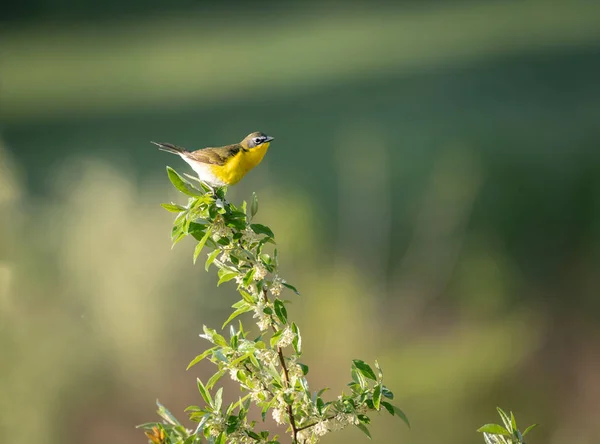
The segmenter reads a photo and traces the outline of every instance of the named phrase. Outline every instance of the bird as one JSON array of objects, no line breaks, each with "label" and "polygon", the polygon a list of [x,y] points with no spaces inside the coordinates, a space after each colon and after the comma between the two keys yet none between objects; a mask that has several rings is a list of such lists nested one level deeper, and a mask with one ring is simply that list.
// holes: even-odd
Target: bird
[{"label": "bird", "polygon": [[192,151],[169,143],[151,142],[159,147],[163,151],[178,155],[191,166],[200,180],[214,187],[227,186],[237,184],[245,175],[262,161],[271,143],[274,138],[261,132],[253,132],[246,136],[241,142],[220,147],[208,147]]}]

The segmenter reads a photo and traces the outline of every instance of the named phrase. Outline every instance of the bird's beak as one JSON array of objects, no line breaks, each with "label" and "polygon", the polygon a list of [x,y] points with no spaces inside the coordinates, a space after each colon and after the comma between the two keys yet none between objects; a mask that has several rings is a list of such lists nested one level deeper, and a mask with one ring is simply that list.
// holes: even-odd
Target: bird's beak
[{"label": "bird's beak", "polygon": [[269,142],[273,140],[274,138],[275,137],[267,136],[265,142]]}]

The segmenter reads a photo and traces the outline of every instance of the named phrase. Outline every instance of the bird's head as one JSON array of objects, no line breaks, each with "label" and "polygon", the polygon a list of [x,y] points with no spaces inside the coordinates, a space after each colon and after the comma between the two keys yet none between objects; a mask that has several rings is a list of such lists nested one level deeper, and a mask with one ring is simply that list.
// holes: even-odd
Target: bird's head
[{"label": "bird's head", "polygon": [[274,138],[265,134],[261,132],[253,132],[244,138],[244,139],[241,143],[242,146],[247,149],[252,149],[261,146],[268,145]]}]

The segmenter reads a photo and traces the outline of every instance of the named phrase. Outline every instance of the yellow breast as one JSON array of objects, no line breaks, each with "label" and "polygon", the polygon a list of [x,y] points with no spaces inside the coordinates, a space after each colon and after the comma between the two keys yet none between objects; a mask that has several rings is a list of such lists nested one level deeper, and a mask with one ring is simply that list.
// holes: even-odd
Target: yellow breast
[{"label": "yellow breast", "polygon": [[269,141],[257,147],[245,151],[241,150],[236,155],[231,158],[222,166],[212,166],[212,173],[228,185],[233,185],[240,181],[247,173],[261,162],[265,155],[270,144]]}]

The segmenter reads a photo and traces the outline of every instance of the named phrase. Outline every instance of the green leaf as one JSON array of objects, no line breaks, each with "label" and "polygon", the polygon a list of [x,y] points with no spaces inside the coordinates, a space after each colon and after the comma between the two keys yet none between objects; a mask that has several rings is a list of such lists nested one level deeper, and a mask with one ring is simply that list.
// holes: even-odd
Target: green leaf
[{"label": "green leaf", "polygon": [[323,408],[325,407],[325,404],[322,398],[321,397],[317,397],[316,402],[316,406],[320,416],[321,415],[322,415]]},{"label": "green leaf", "polygon": [[253,192],[252,197],[251,208],[251,212],[250,213],[252,219],[257,213],[258,211],[258,198],[255,192]]},{"label": "green leaf", "polygon": [[402,410],[397,407],[393,405],[392,405],[395,415],[399,417],[405,422],[409,429],[411,428],[409,421],[406,415]]},{"label": "green leaf", "polygon": [[507,436],[511,436],[511,433],[505,428],[498,424],[487,424],[477,429],[478,432],[485,433],[502,435]]},{"label": "green leaf", "polygon": [[392,405],[386,401],[381,401],[381,405],[387,410],[390,415],[394,416],[395,414],[394,409]]},{"label": "green leaf", "polygon": [[359,423],[355,426],[357,427],[370,439],[372,439],[371,435],[367,427],[362,423]]},{"label": "green leaf", "polygon": [[157,413],[160,416],[164,419],[169,423],[175,426],[181,426],[181,425],[177,419],[157,400],[156,403],[158,407]]},{"label": "green leaf", "polygon": [[206,243],[212,231],[212,227],[208,227],[203,237],[198,243],[195,249],[193,258],[193,262],[195,265],[198,256]]},{"label": "green leaf", "polygon": [[[246,432],[248,435],[250,437],[258,441],[262,440],[261,439],[261,437],[256,433],[251,430],[247,430]],[[264,422],[264,417],[263,420]]]},{"label": "green leaf", "polygon": [[274,348],[275,348],[279,339],[283,332],[283,330],[277,330],[272,336],[270,340],[271,347]]},{"label": "green leaf", "polygon": [[174,213],[178,213],[182,212],[187,211],[187,208],[183,207],[183,206],[172,203],[162,203],[161,206],[168,211]]},{"label": "green leaf", "polygon": [[526,436],[526,434],[530,432],[530,431],[534,428],[539,424],[533,424],[531,425],[525,429],[525,430],[522,434],[522,436]]},{"label": "green leaf", "polygon": [[190,221],[185,231],[189,234],[191,235],[198,241],[202,240],[205,234],[208,227],[208,225]]},{"label": "green leaf", "polygon": [[189,196],[195,197],[199,197],[203,195],[203,193],[196,189],[188,182],[179,175],[175,170],[168,166],[167,167],[167,173],[170,180],[176,189],[185,194]]},{"label": "green leaf", "polygon": [[203,383],[202,382],[198,377],[197,380],[197,384],[199,392],[206,403],[211,406],[213,405],[213,402],[210,394]]},{"label": "green leaf", "polygon": [[371,367],[363,361],[361,360],[353,360],[353,364],[362,375],[367,378],[376,381],[377,379]]},{"label": "green leaf", "polygon": [[220,269],[218,273],[218,274],[220,278],[216,286],[220,286],[223,282],[224,283],[233,279],[240,274],[237,272],[230,271],[226,269]]},{"label": "green leaf", "polygon": [[256,234],[262,234],[266,235],[271,238],[274,238],[274,234],[270,228],[264,225],[260,224],[251,224],[250,227]]},{"label": "green leaf", "polygon": [[510,419],[508,416],[501,408],[497,407],[497,410],[507,430],[510,429],[511,429],[511,424]]},{"label": "green leaf", "polygon": [[183,444],[196,444],[198,437],[194,434],[193,434],[189,436],[183,441]]},{"label": "green leaf", "polygon": [[[360,388],[362,389],[366,388],[367,384],[365,377],[361,374],[355,366],[352,366],[351,371],[352,380],[359,385]],[[356,392],[361,391],[358,389],[354,389],[352,384],[347,384]]]},{"label": "green leaf", "polygon": [[244,301],[241,301],[245,304],[244,305],[234,311],[225,322],[222,327],[222,329],[234,319],[238,316],[249,311],[253,310],[253,307],[249,305]]},{"label": "green leaf", "polygon": [[254,350],[251,350],[243,355],[231,361],[230,362],[230,366],[233,367],[237,365],[243,361],[250,358],[252,355],[253,357]]},{"label": "green leaf", "polygon": [[244,301],[245,301],[251,304],[255,304],[256,302],[256,298],[247,292],[243,290],[240,289],[239,292],[241,295]]},{"label": "green leaf", "polygon": [[211,191],[211,187],[210,189],[209,186],[197,177],[189,174],[188,173],[184,173],[184,177],[185,176],[190,179],[194,180],[194,181],[199,183],[204,191],[207,192]]},{"label": "green leaf", "polygon": [[282,285],[291,290],[296,294],[300,296],[300,294],[298,290],[294,286],[284,282],[282,282]]},{"label": "green leaf", "polygon": [[150,423],[145,423],[138,425],[135,426],[136,430],[137,429],[151,430],[154,427],[158,426],[161,423],[153,422],[148,422]]},{"label": "green leaf", "polygon": [[221,432],[218,436],[214,442],[216,444],[226,444],[226,436],[225,432]]},{"label": "green leaf", "polygon": [[218,347],[213,347],[204,351],[204,352],[197,356],[191,361],[186,369],[186,371],[204,359],[216,349]]},{"label": "green leaf", "polygon": [[211,376],[206,385],[206,389],[209,390],[218,382],[226,372],[226,370],[225,369],[221,369]]},{"label": "green leaf", "polygon": [[516,420],[512,411],[511,410],[510,414],[512,430],[515,431],[517,431],[518,430],[516,422]]},{"label": "green leaf", "polygon": [[224,337],[217,333],[214,329],[208,328],[208,327],[204,325],[203,328],[204,334],[199,335],[199,336],[208,340],[216,345],[220,345],[222,347],[228,347],[229,344],[227,342]]},{"label": "green leaf", "polygon": [[330,390],[330,388],[326,388],[328,387],[324,388],[318,391],[317,394],[318,397],[322,396],[326,391]]},{"label": "green leaf", "polygon": [[287,322],[287,312],[286,308],[284,304],[281,300],[277,299],[275,299],[274,304],[275,314],[282,324],[286,324]]},{"label": "green leaf", "polygon": [[294,338],[292,342],[293,347],[296,354],[301,355],[302,353],[302,341],[299,329],[295,323],[292,323],[292,330],[294,334]]},{"label": "green leaf", "polygon": [[360,422],[364,424],[370,424],[371,420],[370,419],[367,415],[361,414],[357,414],[357,417]]},{"label": "green leaf", "polygon": [[256,268],[253,268],[249,270],[248,271],[243,278],[243,280],[242,281],[244,286],[249,287],[253,280],[254,275],[256,270],[254,269]]},{"label": "green leaf", "polygon": [[374,363],[376,369],[378,373],[378,379],[380,382],[383,378],[383,373],[382,369],[377,360],[375,360]]},{"label": "green leaf", "polygon": [[[231,434],[235,432],[239,427],[240,423],[240,418],[237,416],[233,415],[229,415],[227,419],[226,426],[226,432],[227,434]],[[231,408],[227,411],[232,410],[230,405],[230,407]]]},{"label": "green leaf", "polygon": [[392,400],[394,399],[394,395],[392,391],[389,390],[386,386],[382,386],[382,392],[383,396],[387,398]]},{"label": "green leaf", "polygon": [[177,227],[177,230],[173,232],[172,241],[172,248],[184,238],[185,238],[186,234],[181,228],[182,227]]},{"label": "green leaf", "polygon": [[380,410],[380,406],[382,394],[382,388],[381,384],[377,384],[374,389],[372,397],[373,398],[373,402],[375,409],[379,411]]},{"label": "green leaf", "polygon": [[307,375],[309,371],[309,367],[305,364],[301,363],[298,362],[297,364],[299,365],[302,370],[303,374],[303,375]]},{"label": "green leaf", "polygon": [[220,250],[219,249],[215,249],[214,251],[209,254],[208,258],[205,263],[205,271],[209,272],[208,271],[210,266],[214,261],[220,252]]},{"label": "green leaf", "polygon": [[215,395],[214,402],[214,408],[215,412],[216,412],[220,411],[222,404],[222,399],[223,387],[219,388]]}]

